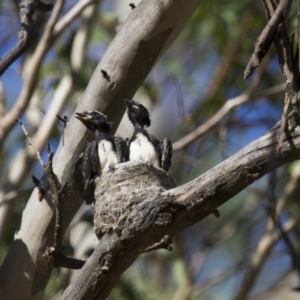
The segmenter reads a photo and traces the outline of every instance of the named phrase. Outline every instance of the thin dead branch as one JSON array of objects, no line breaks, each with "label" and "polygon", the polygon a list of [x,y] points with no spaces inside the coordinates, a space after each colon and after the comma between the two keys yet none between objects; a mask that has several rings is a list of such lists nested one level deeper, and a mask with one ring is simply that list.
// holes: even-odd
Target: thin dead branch
[{"label": "thin dead branch", "polygon": [[[282,72],[286,78],[286,92],[283,112],[281,120],[281,134],[279,138],[278,150],[280,150],[282,143],[283,138],[289,121],[292,128],[296,126],[297,120],[296,120],[299,116],[298,106],[299,106],[298,92],[300,88],[299,79],[300,81],[300,70],[298,64],[299,48],[297,47],[295,57],[293,54],[293,46],[294,34],[291,38],[288,36],[287,29],[285,23],[285,19],[288,13],[290,6],[286,0],[286,5],[288,5],[285,12],[283,11],[282,21],[278,24],[276,33],[274,37],[274,44],[276,48],[278,59]],[[272,16],[270,20],[275,16],[276,17],[277,10],[281,3],[280,2],[275,12],[272,4],[267,1],[264,3],[268,18]],[[293,110],[289,115],[289,109],[292,104]]]},{"label": "thin dead branch", "polygon": [[[250,77],[268,51],[271,45],[276,34],[277,29],[280,23],[284,21],[289,11],[292,0],[281,0],[278,5],[274,13],[272,14],[268,12],[267,16],[272,15],[255,44],[254,51],[246,68],[244,74],[244,80]],[[266,7],[269,8],[268,4]],[[263,1],[266,3],[267,1]]]},{"label": "thin dead branch", "polygon": [[168,235],[167,235],[161,239],[162,240],[158,242],[151,246],[147,248],[146,248],[144,252],[148,252],[160,249],[165,249],[169,251],[172,251],[173,249],[171,245],[169,244],[172,244],[172,240],[170,236]]},{"label": "thin dead branch", "polygon": [[[20,125],[30,144],[33,148],[36,154],[37,158],[41,165],[43,169],[47,175],[51,185],[53,194],[52,198],[55,205],[55,217],[54,242],[53,247],[48,247],[45,252],[44,257],[48,264],[52,264],[55,266],[59,266],[67,268],[75,269],[79,269],[83,266],[85,262],[74,258],[66,257],[62,252],[63,246],[62,242],[63,238],[62,219],[63,221],[62,206],[61,206],[63,198],[68,196],[68,184],[67,182],[61,185],[53,171],[53,152],[51,152],[49,144],[47,144],[48,160],[46,164],[43,161],[37,148],[32,140],[23,123],[19,119],[17,121]],[[37,182],[36,178],[34,176],[34,182],[38,184],[41,182]]]},{"label": "thin dead branch", "polygon": [[279,151],[283,142],[284,137],[287,124],[288,110],[290,106],[290,98],[287,93],[285,94],[284,107],[281,122],[281,133],[279,138],[278,149]]},{"label": "thin dead branch", "polygon": [[32,146],[36,154],[36,157],[40,163],[43,169],[44,169],[45,165],[40,155],[40,153],[38,149],[36,147],[31,138],[24,125],[21,121],[22,120],[17,119],[17,121],[20,125],[25,135],[29,141],[29,145]]}]

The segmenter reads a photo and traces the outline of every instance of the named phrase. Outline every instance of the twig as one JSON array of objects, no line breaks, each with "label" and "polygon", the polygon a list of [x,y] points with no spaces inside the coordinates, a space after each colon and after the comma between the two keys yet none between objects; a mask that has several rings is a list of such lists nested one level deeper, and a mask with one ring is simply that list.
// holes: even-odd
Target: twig
[{"label": "twig", "polygon": [[54,246],[55,251],[61,251],[62,247],[62,224],[61,201],[63,197],[62,197],[65,190],[67,186],[67,183],[62,186],[59,182],[56,176],[53,171],[53,152],[51,152],[49,144],[47,144],[48,159],[48,163],[44,166],[44,170],[46,173],[50,182],[51,186],[53,190],[53,198],[56,210],[56,219],[55,223],[54,240]]},{"label": "twig", "polygon": [[290,40],[288,36],[287,31],[285,24],[279,24],[277,34],[274,40],[274,42],[277,52],[278,59],[282,70],[282,72],[285,76],[288,83],[289,81],[295,91],[296,89],[298,74],[297,76],[298,70],[296,69],[297,63],[293,67],[292,46]]},{"label": "twig", "polygon": [[40,153],[38,149],[36,147],[30,136],[21,120],[17,119],[16,121],[19,123],[24,133],[29,141],[29,145],[31,145],[35,151],[36,155],[37,155],[37,159],[38,159],[43,169],[45,168],[45,165],[40,155]]},{"label": "twig", "polygon": [[[49,143],[47,146],[48,158],[48,162],[46,165],[41,158],[40,153],[33,142],[24,125],[20,120],[17,120],[26,136],[30,144],[35,151],[38,159],[49,180],[51,186],[53,191],[53,200],[55,207],[55,219],[54,240],[53,247],[48,247],[46,251],[43,256],[48,264],[53,264],[56,266],[62,266],[67,268],[76,269],[81,268],[85,262],[79,260],[64,256],[62,252],[63,246],[62,242],[63,238],[62,233],[63,232],[62,225],[62,221],[63,217],[62,212],[62,208],[61,204],[63,199],[68,192],[68,184],[67,182],[61,185],[53,171],[53,153],[50,149]],[[38,184],[38,180],[33,176],[33,180],[35,184]]]},{"label": "twig", "polygon": [[280,124],[280,131],[281,131],[278,142],[278,147],[277,149],[279,152],[282,146],[285,134],[286,127],[287,125],[288,111],[290,104],[290,96],[289,98],[287,91],[285,94],[284,107],[282,116]]},{"label": "twig", "polygon": [[262,0],[262,1],[264,5],[265,11],[267,18],[268,22],[270,20],[272,15],[273,15],[276,8],[277,3],[274,2],[274,0]]},{"label": "twig", "polygon": [[147,248],[146,248],[144,252],[148,252],[160,249],[165,249],[169,251],[171,251],[173,250],[172,246],[169,245],[173,243],[172,242],[171,236],[167,235],[164,237],[158,242],[151,246]]},{"label": "twig", "polygon": [[44,259],[49,263],[54,263],[55,266],[58,266],[73,269],[80,269],[84,265],[85,261],[80,260],[63,255],[62,251],[63,247],[62,240],[63,240],[62,231],[63,233],[62,222],[63,216],[62,212],[62,208],[61,204],[64,197],[67,196],[68,190],[68,184],[67,182],[61,185],[53,171],[53,152],[51,152],[49,144],[47,144],[48,159],[48,163],[46,164],[44,169],[48,177],[53,190],[53,198],[55,206],[55,219],[54,242],[53,247],[49,247],[46,251],[44,255]]},{"label": "twig", "polygon": [[276,9],[274,13],[263,30],[261,34],[258,38],[255,44],[255,48],[253,53],[247,66],[244,73],[244,79],[249,78],[253,73],[253,72],[260,63],[262,59],[268,51],[275,36],[277,29],[279,25],[285,18],[290,8],[292,0],[281,0]]},{"label": "twig", "polygon": [[[291,120],[292,131],[299,123],[299,115],[298,108],[299,104],[298,93],[300,86],[299,79],[300,81],[299,54],[299,49],[298,45],[296,51],[296,55],[294,58],[293,51],[293,43],[294,35],[290,38],[289,38],[284,20],[289,10],[290,6],[286,0],[286,11],[283,12],[283,19],[278,26],[277,32],[274,38],[274,42],[276,49],[278,58],[282,71],[286,78],[286,91],[284,103],[284,108],[281,120],[281,133],[279,137],[278,150],[280,151],[285,135],[286,128],[288,125],[288,121]],[[265,8],[269,15],[273,13],[272,17],[275,15],[277,10],[274,13],[272,6],[269,4],[265,4]],[[288,113],[291,103],[293,106],[293,110],[290,115]],[[280,2],[278,7],[280,6]]]}]

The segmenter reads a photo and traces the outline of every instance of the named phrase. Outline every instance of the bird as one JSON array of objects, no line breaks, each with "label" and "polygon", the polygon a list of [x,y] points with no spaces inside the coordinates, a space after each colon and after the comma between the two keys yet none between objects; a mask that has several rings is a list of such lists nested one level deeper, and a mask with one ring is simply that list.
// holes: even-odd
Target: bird
[{"label": "bird", "polygon": [[100,112],[96,111],[85,111],[81,113],[77,112],[75,117],[83,123],[90,131],[94,132],[94,139],[87,143],[83,156],[82,163],[82,171],[84,186],[84,194],[87,204],[91,204],[94,203],[94,181],[96,177],[109,170],[114,170],[115,165],[129,160],[129,150],[122,138],[111,135],[111,125],[108,121],[106,116]]},{"label": "bird", "polygon": [[149,164],[162,169],[167,172],[171,165],[172,152],[173,150],[171,141],[167,137],[162,142],[152,135],[148,133],[145,127],[149,127],[151,124],[149,113],[145,106],[144,106],[137,101],[125,99],[128,110],[127,112],[129,120],[130,120],[134,127],[134,131],[132,136],[128,143],[129,151],[129,160],[132,161],[140,160],[145,161]]}]

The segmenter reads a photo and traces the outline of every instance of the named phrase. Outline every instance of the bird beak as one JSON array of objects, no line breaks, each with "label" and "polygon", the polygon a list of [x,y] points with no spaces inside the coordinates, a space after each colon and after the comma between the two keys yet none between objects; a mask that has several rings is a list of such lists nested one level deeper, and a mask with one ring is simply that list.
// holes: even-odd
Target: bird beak
[{"label": "bird beak", "polygon": [[135,105],[133,100],[124,99],[125,102],[128,108],[129,109],[133,110],[131,109],[137,110],[139,109],[138,106]]},{"label": "bird beak", "polygon": [[84,122],[91,122],[93,118],[89,115],[84,113],[75,113],[76,116],[75,117],[81,121]]},{"label": "bird beak", "polygon": [[133,101],[132,100],[124,99],[125,102],[128,108],[129,108],[133,105]]}]

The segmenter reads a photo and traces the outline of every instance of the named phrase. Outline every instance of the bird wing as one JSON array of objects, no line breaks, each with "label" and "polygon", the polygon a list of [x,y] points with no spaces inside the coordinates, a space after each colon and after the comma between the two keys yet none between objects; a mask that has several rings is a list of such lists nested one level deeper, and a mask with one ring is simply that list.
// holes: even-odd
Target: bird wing
[{"label": "bird wing", "polygon": [[90,204],[94,202],[94,187],[93,185],[94,179],[97,175],[100,167],[100,163],[98,155],[98,148],[97,143],[96,141],[92,141],[87,144],[84,154],[83,161],[83,170],[84,188],[84,192],[86,199],[87,204]]},{"label": "bird wing", "polygon": [[161,144],[161,168],[167,172],[169,169],[171,165],[171,161],[172,155],[173,150],[171,141],[167,138],[165,138],[163,142]]},{"label": "bird wing", "polygon": [[120,163],[125,162],[129,160],[129,148],[127,144],[122,138],[118,137],[114,137],[114,141],[116,148],[116,152],[118,163]]},{"label": "bird wing", "polygon": [[83,194],[82,193],[84,189],[83,170],[83,166],[84,152],[81,152],[74,164],[72,168],[72,173],[73,179],[75,183],[75,187],[81,196],[82,198],[83,196]]}]

